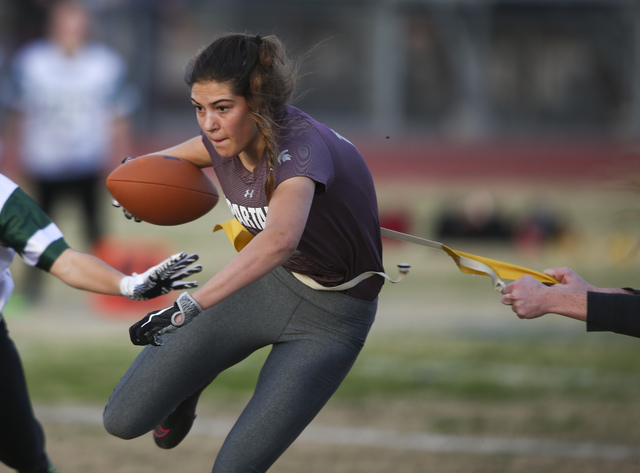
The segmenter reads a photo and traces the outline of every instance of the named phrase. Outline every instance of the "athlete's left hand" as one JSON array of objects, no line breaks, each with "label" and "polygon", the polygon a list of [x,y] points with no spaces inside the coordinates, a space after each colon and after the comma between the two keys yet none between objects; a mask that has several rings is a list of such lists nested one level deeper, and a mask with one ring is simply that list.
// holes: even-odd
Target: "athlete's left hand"
[{"label": "athlete's left hand", "polygon": [[150,268],[142,274],[133,273],[131,276],[127,276],[122,279],[120,285],[121,294],[132,300],[148,300],[168,293],[173,290],[178,290],[194,288],[198,286],[198,281],[192,281],[178,282],[183,279],[202,270],[202,265],[189,266],[200,258],[196,253],[188,256],[187,253],[181,252],[174,255],[157,265]]},{"label": "athlete's left hand", "polygon": [[141,320],[130,327],[129,332],[131,341],[135,345],[149,345],[160,346],[164,343],[160,335],[172,332],[192,321],[197,316],[203,311],[197,302],[191,297],[189,293],[184,292],[177,299],[173,306],[163,309],[150,312]]}]

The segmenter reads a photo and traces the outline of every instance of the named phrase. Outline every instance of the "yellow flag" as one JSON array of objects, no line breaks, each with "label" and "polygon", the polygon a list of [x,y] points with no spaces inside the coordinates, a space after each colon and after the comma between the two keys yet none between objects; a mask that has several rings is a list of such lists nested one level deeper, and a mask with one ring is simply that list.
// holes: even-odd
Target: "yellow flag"
[{"label": "yellow flag", "polygon": [[238,252],[246,246],[254,236],[236,219],[234,218],[230,220],[216,225],[213,230],[215,232],[219,230],[224,230],[227,236],[235,248]]},{"label": "yellow flag", "polygon": [[474,269],[464,265],[462,258],[464,258],[482,263],[493,270],[500,279],[515,280],[525,274],[533,277],[542,283],[555,284],[559,283],[560,281],[549,275],[523,267],[504,262],[451,249],[444,244],[441,249],[451,256],[462,272],[470,274],[475,274],[488,275],[483,271]]}]

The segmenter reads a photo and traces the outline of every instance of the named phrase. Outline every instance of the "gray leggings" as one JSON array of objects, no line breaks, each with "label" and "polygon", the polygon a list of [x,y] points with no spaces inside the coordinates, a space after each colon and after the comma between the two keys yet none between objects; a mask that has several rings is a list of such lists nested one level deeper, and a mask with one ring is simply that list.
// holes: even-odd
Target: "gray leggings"
[{"label": "gray leggings", "polygon": [[215,306],[205,311],[189,324],[164,338],[165,344],[161,347],[145,347],[116,387],[105,409],[104,424],[109,433],[127,439],[138,437],[150,431],[186,399],[195,396],[224,370],[236,364],[260,348],[272,345],[270,353],[261,370],[255,392],[226,439],[217,457],[212,472],[217,473],[265,472],[274,463],[313,419],[337,389],[353,365],[363,345],[375,316],[377,301],[370,302],[356,299],[341,293],[315,291],[302,284],[284,269],[278,268],[267,276]]}]

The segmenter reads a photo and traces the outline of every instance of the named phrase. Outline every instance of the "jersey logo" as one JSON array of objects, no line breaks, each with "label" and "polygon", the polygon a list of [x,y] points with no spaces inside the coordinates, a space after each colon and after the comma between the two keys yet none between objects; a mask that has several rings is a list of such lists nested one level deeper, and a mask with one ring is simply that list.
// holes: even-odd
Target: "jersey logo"
[{"label": "jersey logo", "polygon": [[339,139],[344,141],[354,146],[349,140],[345,138],[335,131],[333,130],[331,130]]},{"label": "jersey logo", "polygon": [[253,197],[255,190],[256,189],[247,189],[245,192],[244,197],[247,198],[253,198]]},{"label": "jersey logo", "polygon": [[292,160],[292,156],[289,154],[289,150],[287,149],[285,149],[279,154],[278,159],[278,164],[282,164],[283,162]]}]

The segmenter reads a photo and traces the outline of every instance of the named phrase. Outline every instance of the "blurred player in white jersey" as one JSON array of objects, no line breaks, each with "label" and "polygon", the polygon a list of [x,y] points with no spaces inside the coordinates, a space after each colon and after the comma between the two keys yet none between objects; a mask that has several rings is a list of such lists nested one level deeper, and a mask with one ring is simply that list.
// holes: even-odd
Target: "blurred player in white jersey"
[{"label": "blurred player in white jersey", "polygon": [[[127,71],[125,60],[109,46],[89,40],[91,17],[83,3],[71,0],[62,0],[52,5],[48,25],[48,37],[29,42],[16,54],[11,63],[9,84],[4,93],[4,100],[12,112],[8,137],[17,141],[6,149],[17,150],[18,156],[14,157],[33,187],[34,198],[47,214],[55,218],[55,208],[61,197],[70,196],[82,208],[87,244],[93,247],[103,235],[100,199],[106,174],[111,168],[111,156],[129,155],[129,119],[136,106],[137,99],[135,89],[126,81]],[[39,285],[31,279],[31,297],[37,298]]]}]

